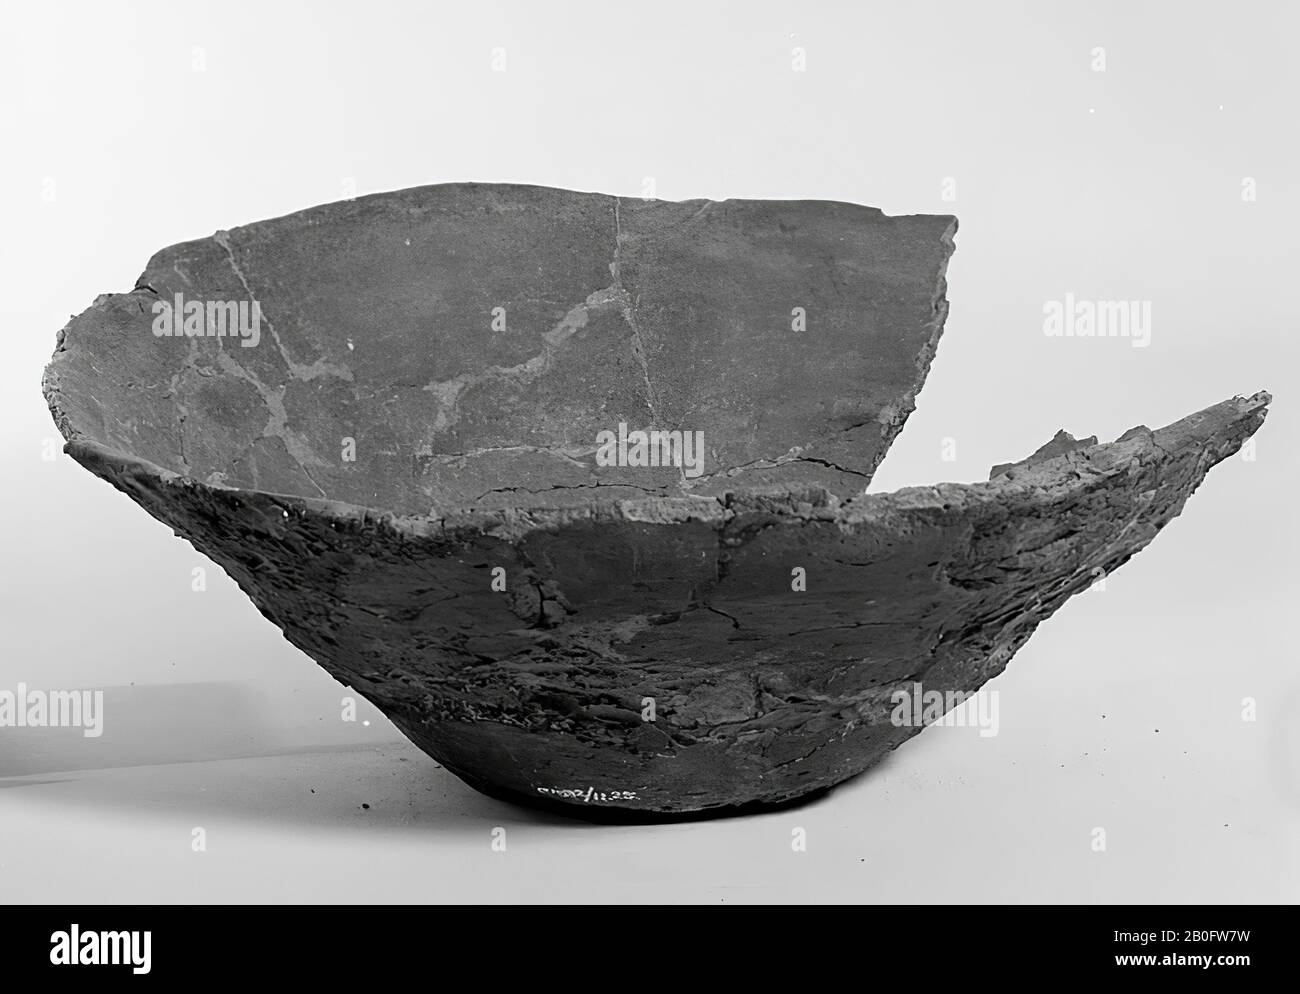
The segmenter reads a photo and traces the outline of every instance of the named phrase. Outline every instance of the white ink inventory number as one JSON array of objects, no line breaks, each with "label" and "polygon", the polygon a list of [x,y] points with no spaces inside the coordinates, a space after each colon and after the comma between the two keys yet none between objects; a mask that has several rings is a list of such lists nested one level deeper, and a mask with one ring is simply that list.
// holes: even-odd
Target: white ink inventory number
[{"label": "white ink inventory number", "polygon": [[598,791],[593,787],[589,787],[584,791],[580,789],[566,789],[543,787],[536,787],[539,793],[558,798],[581,800],[585,803],[602,802],[637,799],[637,792],[628,790]]}]

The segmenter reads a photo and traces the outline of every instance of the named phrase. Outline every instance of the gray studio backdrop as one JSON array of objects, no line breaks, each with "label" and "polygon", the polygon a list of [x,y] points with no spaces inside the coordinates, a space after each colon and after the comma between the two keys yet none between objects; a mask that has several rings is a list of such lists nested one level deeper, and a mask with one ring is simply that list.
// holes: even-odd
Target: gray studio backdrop
[{"label": "gray studio backdrop", "polygon": [[[1297,248],[1296,9],[1292,4],[712,3],[649,4],[145,3],[30,3],[7,11],[0,56],[3,324],[10,349],[0,366],[5,537],[0,583],[0,685],[103,690],[103,732],[0,728],[0,900],[465,900],[1268,901],[1300,899],[1300,674],[1292,625],[1296,595]],[[469,179],[537,183],[637,197],[826,198],[872,204],[890,213],[956,213],[962,223],[949,273],[950,320],[927,386],[871,488],[985,479],[990,464],[1025,457],[1060,428],[1109,441],[1137,423],[1159,426],[1238,393],[1272,390],[1275,405],[1252,450],[1215,469],[1180,517],[1128,566],[1051,617],[998,680],[999,734],[932,727],[877,769],[806,808],[739,820],[649,828],[597,828],[523,812],[476,795],[408,744],[370,707],[343,721],[346,691],[286,642],[213,564],[60,453],[38,384],[59,328],[101,292],[129,290],[154,249],[223,228],[366,192]],[[1049,337],[1044,310],[1068,297],[1149,307],[1149,339]]]}]

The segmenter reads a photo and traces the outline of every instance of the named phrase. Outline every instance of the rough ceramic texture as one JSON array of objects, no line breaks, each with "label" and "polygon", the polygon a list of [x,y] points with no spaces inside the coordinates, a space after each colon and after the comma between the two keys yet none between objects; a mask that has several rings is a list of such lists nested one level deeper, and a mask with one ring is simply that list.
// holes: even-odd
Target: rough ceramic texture
[{"label": "rough ceramic texture", "polygon": [[[213,488],[86,442],[70,442],[69,452],[222,564],[289,640],[380,707],[419,746],[474,785],[528,800],[576,790],[573,806],[591,805],[586,792],[630,791],[635,796],[594,803],[640,811],[679,812],[787,800],[833,785],[864,770],[919,729],[891,725],[891,694],[900,689],[973,691],[1001,670],[1038,624],[1103,571],[1112,573],[1175,516],[1211,466],[1228,455],[1263,421],[1265,395],[1219,405],[1157,433],[1138,429],[1120,442],[1085,449],[979,484],[914,488],[841,502],[823,491],[725,497],[705,503],[679,497],[595,502],[583,508],[455,513],[439,520],[378,514],[344,504]],[[508,594],[491,593],[487,574],[501,564],[512,581]],[[808,569],[808,593],[791,591],[791,569]],[[656,722],[640,720],[646,697],[656,701]]]},{"label": "rough ceramic texture", "polygon": [[[851,299],[836,347],[861,334],[864,362],[817,393],[817,364],[797,367],[804,395],[747,434],[725,412],[758,412],[771,376],[792,389],[779,336],[767,339],[768,314],[789,315],[785,289],[711,342],[731,296],[674,347],[694,350],[694,364],[667,365],[654,412],[695,410],[717,438],[712,469],[749,467],[684,490],[680,478],[546,485],[583,454],[532,443],[485,469],[523,426],[501,420],[515,404],[539,416],[569,390],[567,413],[587,430],[634,409],[609,399],[645,380],[656,342],[681,330],[601,305],[548,348],[539,378],[482,376],[488,343],[462,342],[468,369],[425,355],[426,342],[460,341],[435,320],[422,338],[395,317],[400,312],[476,313],[494,298],[452,306],[430,288],[471,280],[453,258],[505,258],[500,274],[575,265],[570,256],[602,230],[615,262],[595,253],[561,294],[544,280],[516,300],[551,294],[539,328],[613,265],[613,293],[644,301],[657,280],[678,280],[706,297],[717,272],[693,284],[684,258],[655,275],[628,242],[662,210],[669,233],[741,215],[726,243],[739,280],[762,262],[735,261],[745,237],[770,246],[772,230],[793,225],[786,266],[803,259],[799,231],[836,231],[842,205],[639,204],[635,222],[608,198],[515,188],[456,187],[453,200],[475,202],[490,232],[508,202],[590,222],[590,232],[546,250],[543,224],[526,258],[512,254],[518,238],[476,238],[463,210],[450,230],[461,241],[394,277],[370,257],[394,264],[393,239],[425,221],[450,188],[433,188],[322,209],[159,253],[135,293],[104,298],[65,330],[44,387],[70,454],[222,565],[290,641],[380,707],[418,745],[477,788],[590,816],[673,817],[791,801],[853,777],[919,730],[890,722],[896,689],[972,692],[1000,671],[1037,626],[1070,596],[1121,565],[1175,515],[1211,466],[1236,450],[1264,419],[1267,394],[1223,403],[1156,433],[1139,427],[1108,446],[1059,436],[1024,462],[997,466],[989,483],[913,488],[886,495],[859,494],[929,363],[951,225],[947,219],[915,221],[930,249],[901,265],[886,237],[873,272],[895,274],[900,291],[889,305],[834,280],[803,286],[810,318],[841,292]],[[182,286],[228,290],[233,273],[256,289],[280,335],[257,348],[150,338],[148,301]],[[340,288],[328,308],[293,283],[316,278],[284,257],[298,250],[355,291],[372,279],[408,289],[382,321],[359,309],[347,319]],[[362,468],[329,466],[322,455],[349,426],[359,439],[386,429],[391,454]],[[568,351],[581,346],[624,359],[590,366],[591,378],[528,388],[588,361]],[[358,360],[297,350],[305,327],[321,342],[352,339]],[[907,333],[877,338],[880,306],[906,310]],[[901,224],[851,207],[843,230]],[[380,390],[380,379],[400,366],[415,389]],[[871,349],[890,351],[897,375],[872,370]],[[501,386],[511,403],[473,399],[488,380]],[[795,440],[827,457],[815,462],[781,448]],[[614,228],[599,229],[593,218],[613,204]],[[791,589],[794,569],[807,570],[807,591]],[[493,568],[504,567],[507,590],[492,590]],[[390,410],[388,425],[355,422]],[[423,391],[464,376],[462,388]],[[748,332],[757,344],[731,355]],[[712,241],[691,250],[714,259]]]}]

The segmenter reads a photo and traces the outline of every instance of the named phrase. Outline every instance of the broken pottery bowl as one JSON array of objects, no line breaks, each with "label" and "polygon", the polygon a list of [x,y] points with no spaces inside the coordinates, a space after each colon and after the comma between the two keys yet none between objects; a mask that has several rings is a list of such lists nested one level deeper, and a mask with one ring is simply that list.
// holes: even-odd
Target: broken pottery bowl
[{"label": "broken pottery bowl", "polygon": [[869,207],[810,201],[643,202],[540,188],[468,184],[428,187],[334,204],[172,247],[155,255],[132,293],[104,296],[63,330],[44,387],[69,453],[219,563],[293,643],[381,709],[415,744],[481,791],[592,817],[681,817],[783,803],[819,792],[866,769],[933,719],[899,707],[900,694],[939,692],[950,707],[998,673],[1044,617],[1144,546],[1175,515],[1211,466],[1236,450],[1264,419],[1268,395],[1231,399],[1159,431],[1137,428],[1105,446],[1059,436],[1026,461],[997,467],[989,483],[861,492],[915,403],[946,315],[944,274],[956,221],[950,217],[887,217]]}]

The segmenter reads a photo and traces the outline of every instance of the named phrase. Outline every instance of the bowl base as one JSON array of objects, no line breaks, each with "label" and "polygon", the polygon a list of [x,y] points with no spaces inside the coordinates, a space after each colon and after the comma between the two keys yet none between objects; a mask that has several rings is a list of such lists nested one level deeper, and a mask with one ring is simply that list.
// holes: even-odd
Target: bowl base
[{"label": "bowl base", "polygon": [[600,824],[642,825],[692,822],[770,813],[802,807],[828,795],[838,784],[823,786],[795,797],[777,801],[751,801],[740,804],[715,806],[692,810],[670,811],[603,805],[575,803],[495,785],[466,774],[448,769],[469,786],[494,800],[563,816],[568,819]]}]

